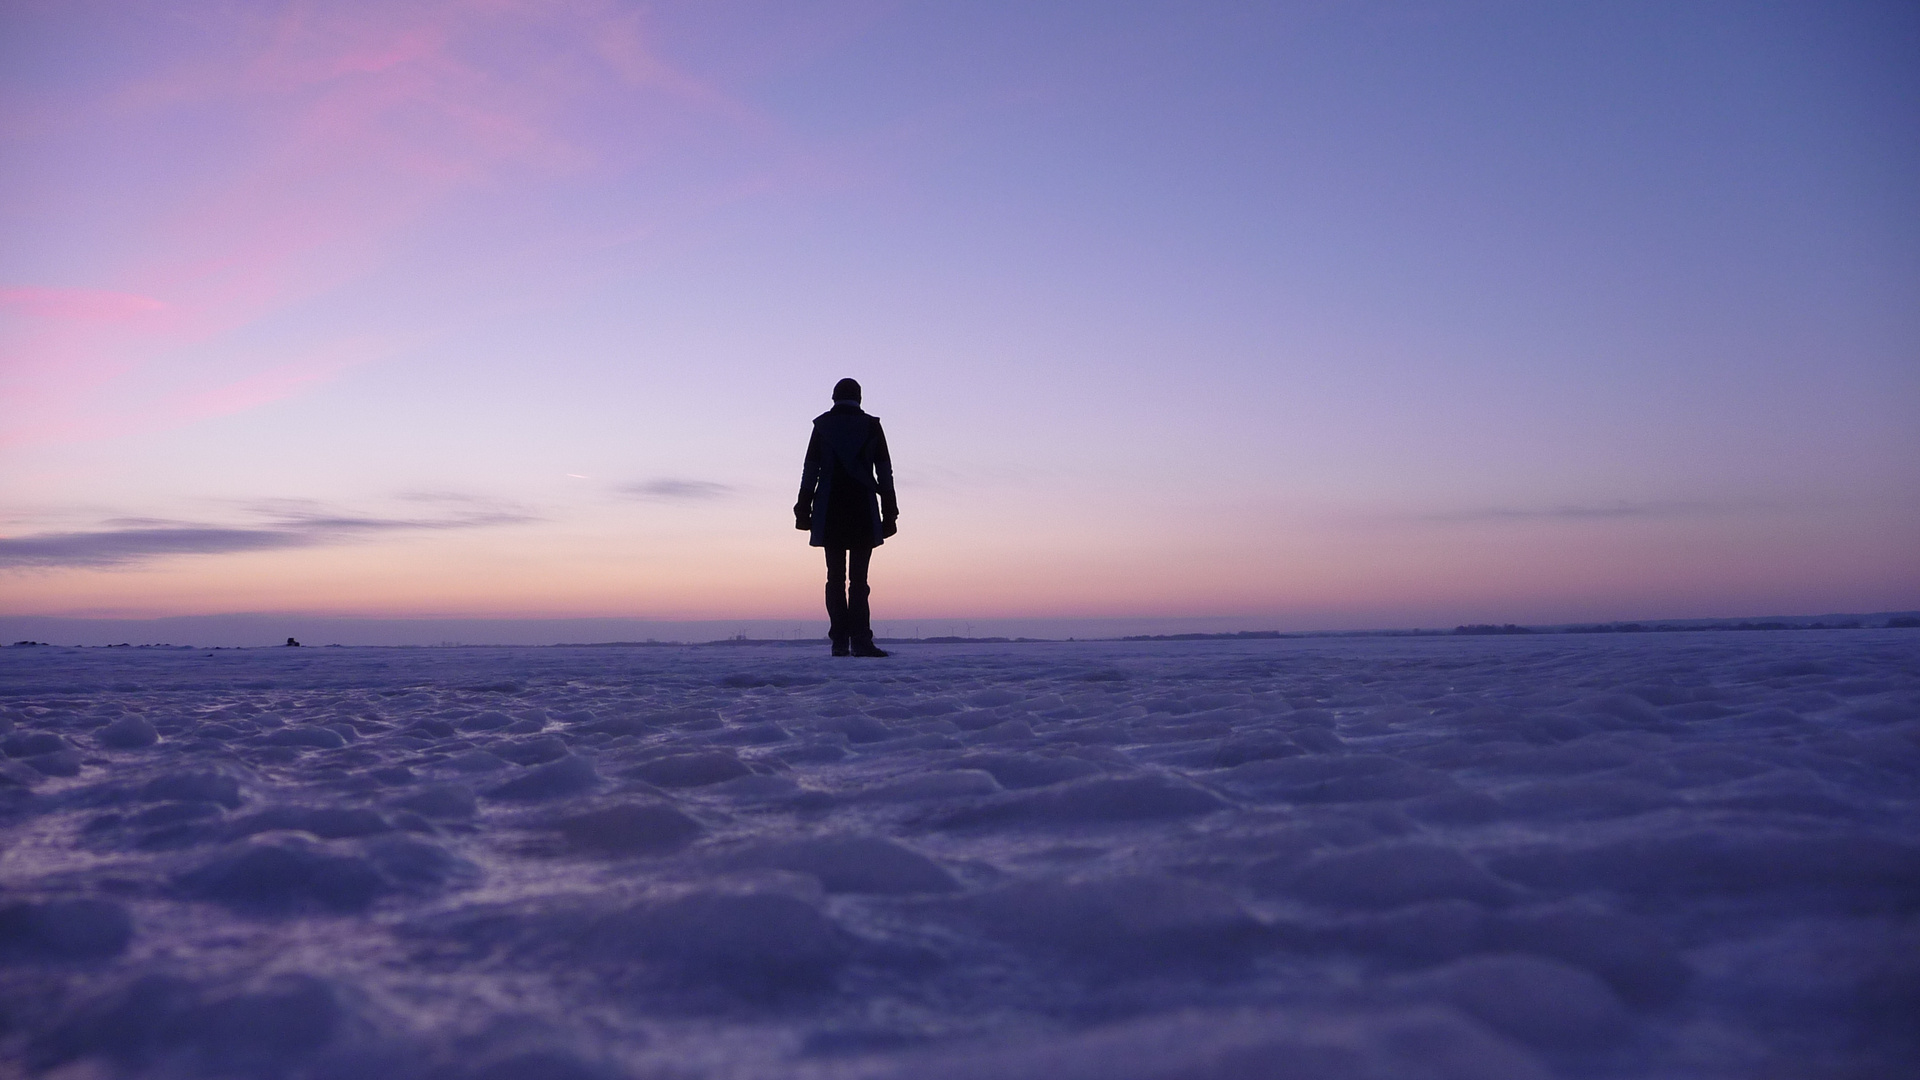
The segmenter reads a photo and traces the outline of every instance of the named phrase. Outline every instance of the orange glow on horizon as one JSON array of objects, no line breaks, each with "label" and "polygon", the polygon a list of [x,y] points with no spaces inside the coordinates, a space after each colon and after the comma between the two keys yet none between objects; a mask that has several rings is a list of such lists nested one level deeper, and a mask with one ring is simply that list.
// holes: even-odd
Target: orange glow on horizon
[{"label": "orange glow on horizon", "polygon": [[[1751,530],[1736,539],[1713,529],[1633,526],[1603,534],[1570,528],[1328,531],[1267,541],[1253,550],[1220,544],[1210,552],[1164,541],[1074,555],[1070,547],[1007,546],[970,549],[909,536],[876,551],[873,574],[876,617],[885,619],[1203,617],[1337,621],[1561,621],[1721,614],[1726,593],[1740,592],[1762,611],[1895,609],[1920,594],[1920,573],[1908,571],[1904,593],[1878,585],[1902,562],[1894,543],[1869,537],[1799,536]],[[135,617],[275,611],[363,617],[632,618],[671,620],[815,618],[819,604],[820,555],[796,535],[752,538],[722,534],[704,542],[594,536],[524,548],[475,535],[168,559],[133,568],[14,571],[6,580],[7,613]],[[1778,575],[1789,551],[1820,552]]]}]

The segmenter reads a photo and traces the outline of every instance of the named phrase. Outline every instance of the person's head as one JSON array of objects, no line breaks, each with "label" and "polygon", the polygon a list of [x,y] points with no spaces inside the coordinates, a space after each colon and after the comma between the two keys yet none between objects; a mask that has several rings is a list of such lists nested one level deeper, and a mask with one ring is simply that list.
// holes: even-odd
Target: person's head
[{"label": "person's head", "polygon": [[857,404],[861,403],[862,393],[860,384],[852,378],[843,378],[836,383],[832,393],[832,399],[837,404],[844,402]]}]

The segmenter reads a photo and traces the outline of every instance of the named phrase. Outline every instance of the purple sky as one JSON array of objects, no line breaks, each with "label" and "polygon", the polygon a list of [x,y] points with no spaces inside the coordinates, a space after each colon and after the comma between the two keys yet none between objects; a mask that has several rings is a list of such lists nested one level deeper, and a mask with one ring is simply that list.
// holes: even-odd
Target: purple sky
[{"label": "purple sky", "polygon": [[1920,608],[1920,10],[1907,3],[995,3],[35,2],[0,8],[0,613],[146,616],[254,611],[392,615],[817,618],[819,568],[788,515],[809,422],[841,375],[859,377],[895,448],[903,530],[875,559],[877,618],[1216,616],[1283,628],[1704,616]]}]

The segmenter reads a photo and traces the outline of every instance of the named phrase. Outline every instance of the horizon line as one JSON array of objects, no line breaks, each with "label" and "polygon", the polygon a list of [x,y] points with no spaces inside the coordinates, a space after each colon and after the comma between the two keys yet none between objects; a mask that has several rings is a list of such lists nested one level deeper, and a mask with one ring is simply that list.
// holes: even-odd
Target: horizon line
[{"label": "horizon line", "polygon": [[[304,635],[315,640],[312,647],[438,648],[438,647],[645,648],[654,646],[811,646],[825,639],[824,632],[809,636],[805,631],[822,620],[779,619],[644,620],[618,617],[434,618],[303,616],[253,612],[147,618],[0,615],[0,646],[98,647],[280,648]],[[1376,626],[1358,628],[1167,629],[1171,632],[1127,633],[1091,624],[1210,623],[1238,619],[1236,616],[878,620],[895,631],[876,638],[892,644],[1123,642],[1274,639],[1328,637],[1497,636],[1555,633],[1694,632],[1703,630],[1892,629],[1920,626],[1920,609],[1817,614],[1578,620],[1528,623],[1467,622],[1446,626]],[[358,624],[369,629],[379,625],[390,632],[410,630],[486,631],[478,624],[614,623],[675,627],[683,636],[577,641],[444,640],[327,641],[344,627],[324,624]],[[218,645],[177,644],[171,641],[97,641],[99,637],[142,637],[138,630],[187,630],[189,622],[228,624],[208,635],[226,642]],[[1066,630],[1081,623],[1090,634],[971,633],[974,624],[1044,623]],[[115,628],[112,633],[87,635],[96,641],[49,642],[38,638],[67,636],[58,632]],[[899,633],[902,624],[966,627],[967,633]],[[791,626],[797,633],[781,637],[757,637],[748,633],[748,625]],[[734,633],[707,639],[685,634],[694,628],[730,627]],[[236,631],[250,640],[235,644]]]}]

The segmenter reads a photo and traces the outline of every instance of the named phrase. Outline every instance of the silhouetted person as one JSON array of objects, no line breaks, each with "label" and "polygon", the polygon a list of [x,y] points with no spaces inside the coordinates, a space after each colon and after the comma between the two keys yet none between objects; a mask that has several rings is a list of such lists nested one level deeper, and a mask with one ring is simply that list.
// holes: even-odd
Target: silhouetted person
[{"label": "silhouetted person", "polygon": [[869,607],[868,570],[873,549],[896,532],[898,512],[889,453],[879,420],[860,409],[861,387],[848,377],[834,385],[832,409],[814,419],[795,511],[797,529],[810,530],[810,546],[826,548],[827,574],[826,599],[833,655],[883,657],[889,654],[874,646]]}]

